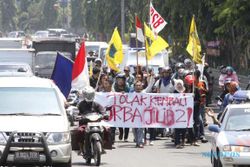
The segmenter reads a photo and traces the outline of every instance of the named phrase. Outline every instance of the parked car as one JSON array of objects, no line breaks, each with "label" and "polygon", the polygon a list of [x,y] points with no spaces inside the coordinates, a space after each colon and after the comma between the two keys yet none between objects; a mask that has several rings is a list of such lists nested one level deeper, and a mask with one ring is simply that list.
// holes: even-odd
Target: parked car
[{"label": "parked car", "polygon": [[231,166],[249,166],[250,164],[250,107],[250,103],[245,103],[243,104],[229,104],[221,116],[219,121],[221,125],[210,125],[208,129],[214,133],[212,133],[211,148],[211,162],[214,167]]},{"label": "parked car", "polygon": [[13,31],[8,33],[8,37],[12,38],[16,38],[25,37],[25,35],[24,31]]},{"label": "parked car", "polygon": [[29,64],[25,63],[17,62],[0,62],[0,77],[7,76],[33,76],[33,73],[31,68]]},{"label": "parked car", "polygon": [[49,31],[49,36],[52,37],[59,37],[63,34],[68,34],[68,33],[65,29],[57,28],[48,28],[47,31]]},{"label": "parked car", "polygon": [[34,35],[35,38],[44,38],[49,37],[49,31],[43,30],[45,31],[36,31]]},{"label": "parked car", "polygon": [[0,80],[0,129],[0,166],[26,166],[30,165],[35,166],[56,166],[71,167],[71,153],[72,151],[69,122],[67,116],[64,106],[64,99],[62,94],[52,80],[35,77],[1,77]]}]

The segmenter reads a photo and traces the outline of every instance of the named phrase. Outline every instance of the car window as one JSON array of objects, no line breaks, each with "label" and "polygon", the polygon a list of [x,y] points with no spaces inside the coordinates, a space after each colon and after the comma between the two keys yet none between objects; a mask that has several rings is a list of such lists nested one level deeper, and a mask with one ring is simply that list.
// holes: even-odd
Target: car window
[{"label": "car window", "polygon": [[250,129],[250,109],[246,108],[238,108],[236,109],[231,109],[229,114],[228,117],[225,128],[225,130],[231,131],[229,130],[237,130]]},{"label": "car window", "polygon": [[50,113],[53,114],[61,114],[61,111],[57,95],[55,90],[51,88],[39,88],[33,87],[35,88],[25,87],[16,88],[10,87],[0,88],[0,105],[1,111],[0,109],[0,114],[6,114],[25,113],[35,115]]},{"label": "car window", "polygon": [[[39,68],[53,69],[54,67],[54,66],[56,60],[57,52],[38,52],[36,56],[35,61],[36,66],[39,66]],[[63,52],[62,54],[67,57],[67,58],[72,59],[72,57],[71,53],[67,52]]]},{"label": "car window", "polygon": [[0,72],[20,72],[19,70],[21,69],[21,68],[25,70],[25,71],[21,71],[21,72],[25,72],[26,71],[26,72],[30,71],[30,68],[24,65],[0,65]]},{"label": "car window", "polygon": [[223,121],[228,110],[227,107],[222,114],[219,121],[221,123],[223,123]]}]

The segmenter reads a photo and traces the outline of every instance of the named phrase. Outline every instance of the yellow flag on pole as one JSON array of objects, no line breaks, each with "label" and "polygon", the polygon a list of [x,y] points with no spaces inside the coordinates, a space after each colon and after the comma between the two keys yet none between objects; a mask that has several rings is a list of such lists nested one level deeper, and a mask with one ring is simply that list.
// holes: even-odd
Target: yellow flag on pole
[{"label": "yellow flag on pole", "polygon": [[106,53],[106,59],[109,67],[114,70],[116,71],[120,71],[120,68],[119,70],[118,65],[122,63],[123,59],[123,52],[122,45],[122,41],[118,32],[117,27],[114,30],[113,34],[109,43],[109,46]]},{"label": "yellow flag on pole", "polygon": [[161,37],[159,36],[155,36],[154,34],[148,26],[144,23],[145,36],[149,38],[152,42],[150,46],[149,45],[147,40],[146,46],[147,52],[147,56],[148,60],[152,59],[157,53],[161,52],[161,51],[169,46],[167,42]]},{"label": "yellow flag on pole", "polygon": [[195,25],[195,20],[194,15],[191,22],[189,37],[189,42],[186,49],[189,54],[190,54],[192,58],[195,63],[200,64],[202,63],[201,56],[201,46],[197,31],[196,24]]},{"label": "yellow flag on pole", "polygon": [[91,77],[93,74],[93,63],[94,62],[90,61],[89,70],[89,76]]}]

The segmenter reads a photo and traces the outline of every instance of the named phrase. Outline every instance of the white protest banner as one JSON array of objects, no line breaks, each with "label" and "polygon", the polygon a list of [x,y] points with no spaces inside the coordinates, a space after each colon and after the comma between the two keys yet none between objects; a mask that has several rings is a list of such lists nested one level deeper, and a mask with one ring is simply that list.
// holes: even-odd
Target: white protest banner
[{"label": "white protest banner", "polygon": [[158,34],[165,26],[167,23],[161,16],[154,8],[151,2],[150,4],[150,22],[151,28],[153,31],[153,32]]},{"label": "white protest banner", "polygon": [[130,127],[134,128],[136,127],[140,128],[144,127],[165,128],[167,127],[172,128],[184,128],[193,126],[193,107],[194,103],[192,94],[182,94],[178,93],[174,94],[161,94],[131,93],[105,93],[97,92],[96,95],[95,101],[102,105],[103,107],[112,106],[110,113],[110,119],[106,123],[111,126],[118,127]]}]

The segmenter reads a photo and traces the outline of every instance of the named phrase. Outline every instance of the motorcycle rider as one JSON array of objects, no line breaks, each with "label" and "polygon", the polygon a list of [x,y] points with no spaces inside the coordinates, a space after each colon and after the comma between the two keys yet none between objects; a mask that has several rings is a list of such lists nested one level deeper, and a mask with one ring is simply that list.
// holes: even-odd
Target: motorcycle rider
[{"label": "motorcycle rider", "polygon": [[[83,116],[90,113],[98,113],[104,115],[105,113],[105,111],[103,107],[98,103],[94,101],[95,93],[95,91],[93,87],[89,86],[85,87],[84,87],[82,91],[83,100],[79,103],[78,107],[79,111],[79,114]],[[80,152],[78,153],[83,153],[87,155],[85,156],[89,156],[90,152],[89,147],[90,144],[88,138],[85,134],[86,133],[81,133],[82,135],[80,138],[78,143],[80,147]],[[83,132],[85,131],[81,128],[82,126],[87,124],[87,122],[84,122],[82,118],[79,122],[79,127],[81,132]],[[83,148],[84,150],[81,149]]]}]

